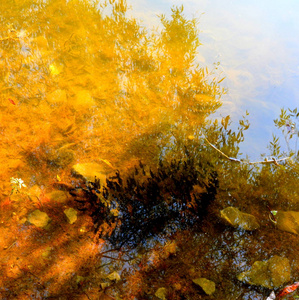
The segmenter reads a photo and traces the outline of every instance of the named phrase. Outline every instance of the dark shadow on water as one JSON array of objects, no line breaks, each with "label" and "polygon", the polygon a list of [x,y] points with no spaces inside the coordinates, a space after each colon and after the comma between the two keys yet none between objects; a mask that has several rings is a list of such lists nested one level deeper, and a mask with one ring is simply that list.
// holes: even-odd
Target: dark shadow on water
[{"label": "dark shadow on water", "polygon": [[[81,209],[89,211],[95,225],[95,230],[101,237],[105,237],[115,248],[134,248],[139,245],[145,244],[148,239],[167,234],[172,234],[176,231],[198,226],[207,213],[207,208],[215,198],[218,184],[216,172],[208,164],[204,165],[199,161],[195,161],[186,151],[184,158],[179,160],[165,161],[160,161],[156,170],[152,170],[141,163],[127,176],[123,176],[118,172],[108,180],[101,191],[98,180],[85,189],[86,199],[80,202],[84,205]],[[103,224],[108,224],[113,230],[108,232],[104,229]]]}]

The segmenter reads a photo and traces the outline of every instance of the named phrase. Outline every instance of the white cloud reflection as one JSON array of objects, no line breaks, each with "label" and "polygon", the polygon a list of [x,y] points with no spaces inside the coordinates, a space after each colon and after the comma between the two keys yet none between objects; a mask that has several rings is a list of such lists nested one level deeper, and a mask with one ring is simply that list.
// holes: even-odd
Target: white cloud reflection
[{"label": "white cloud reflection", "polygon": [[[229,113],[236,122],[248,110],[250,114],[249,118],[252,125],[244,146],[243,152],[253,157],[267,151],[266,147],[274,129],[273,119],[277,117],[281,107],[288,107],[293,108],[299,105],[299,57],[298,53],[299,43],[297,39],[299,32],[299,0],[266,0],[262,1],[256,0],[247,1],[239,0],[224,1],[220,0],[127,0],[132,6],[132,14],[144,20],[142,24],[151,28],[160,24],[156,14],[171,14],[170,8],[174,5],[184,5],[185,14],[188,18],[199,17],[200,39],[203,45],[199,49],[198,61],[212,68],[214,62],[221,62],[220,69],[227,78],[221,83],[227,87],[229,92],[223,99],[223,106],[218,113],[224,115]],[[254,151],[249,150],[249,143],[253,147]]]}]

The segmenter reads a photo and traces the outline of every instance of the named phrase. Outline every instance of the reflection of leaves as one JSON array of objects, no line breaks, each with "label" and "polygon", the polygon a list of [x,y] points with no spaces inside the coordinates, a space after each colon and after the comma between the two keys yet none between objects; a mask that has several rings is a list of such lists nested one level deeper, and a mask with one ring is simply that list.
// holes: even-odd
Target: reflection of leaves
[{"label": "reflection of leaves", "polygon": [[[191,158],[187,154],[184,160],[174,160],[169,163],[160,161],[159,166],[156,171],[150,170],[141,164],[134,172],[127,177],[123,177],[117,172],[113,178],[107,180],[107,185],[103,190],[101,197],[105,198],[109,205],[104,208],[100,201],[95,201],[94,196],[87,198],[87,202],[91,205],[88,209],[93,218],[97,231],[102,231],[101,225],[104,221],[112,226],[116,226],[111,233],[102,232],[114,246],[120,247],[125,245],[134,247],[141,243],[145,242],[148,238],[156,236],[162,233],[168,233],[194,225],[199,222],[206,213],[207,207],[214,198],[217,186],[217,179],[211,168],[206,173],[202,172],[205,168],[201,162],[196,162]],[[175,249],[170,247],[169,252],[175,251]],[[114,215],[115,208],[119,213]],[[103,215],[103,208],[106,212]]]},{"label": "reflection of leaves", "polygon": [[[287,110],[282,108],[280,113],[279,118],[275,119],[274,122],[275,126],[281,130],[283,134],[288,149],[289,155],[293,155],[295,152],[296,156],[298,156],[297,149],[297,144],[299,136],[299,132],[298,127],[296,121],[297,118],[299,118],[299,114],[296,107],[294,110],[289,109]],[[293,137],[295,137],[295,149],[292,149],[290,142]],[[273,144],[270,143],[270,147],[273,147]]]},{"label": "reflection of leaves", "polygon": [[226,117],[221,119],[221,124],[226,131],[228,126],[229,125],[230,117],[229,115],[227,116]]}]

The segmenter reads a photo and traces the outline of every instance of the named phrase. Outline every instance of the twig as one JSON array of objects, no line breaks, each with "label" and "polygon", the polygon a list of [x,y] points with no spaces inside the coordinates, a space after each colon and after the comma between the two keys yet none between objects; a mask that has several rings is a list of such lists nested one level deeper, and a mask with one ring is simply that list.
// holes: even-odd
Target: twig
[{"label": "twig", "polygon": [[83,290],[83,292],[89,300],[91,300],[91,299],[87,293]]},{"label": "twig", "polygon": [[289,159],[291,159],[291,157],[288,157],[277,159],[275,157],[271,157],[270,159],[267,158],[263,161],[250,162],[240,159],[233,158],[228,156],[211,143],[210,143],[208,139],[203,135],[204,138],[207,143],[214,149],[227,159],[231,161],[239,163],[252,164],[264,164],[273,163],[278,166],[279,166],[279,163],[277,162],[283,161]]},{"label": "twig", "polygon": [[4,249],[4,250],[8,250],[9,249],[16,244],[17,240],[15,240],[10,246]]},{"label": "twig", "polygon": [[131,261],[133,259],[125,259],[110,257],[112,256],[101,255],[101,257],[102,257],[115,260],[127,262]]}]

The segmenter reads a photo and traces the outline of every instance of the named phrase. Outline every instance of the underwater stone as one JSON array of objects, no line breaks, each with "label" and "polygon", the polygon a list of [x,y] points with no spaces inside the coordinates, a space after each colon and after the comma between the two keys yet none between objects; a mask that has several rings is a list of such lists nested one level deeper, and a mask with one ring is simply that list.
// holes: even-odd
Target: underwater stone
[{"label": "underwater stone", "polygon": [[59,190],[54,190],[51,192],[46,194],[46,196],[49,200],[54,201],[59,203],[63,203],[67,202],[68,198],[67,193],[63,191]]},{"label": "underwater stone", "polygon": [[155,296],[160,299],[164,300],[168,299],[166,297],[167,293],[167,289],[163,287],[160,288],[156,291]]},{"label": "underwater stone", "polygon": [[299,212],[293,211],[278,211],[275,217],[277,221],[276,225],[278,229],[288,232],[296,234],[299,234]]},{"label": "underwater stone", "polygon": [[52,247],[48,246],[50,247],[46,247],[44,251],[42,253],[42,257],[45,259],[49,259],[50,256],[52,251]]},{"label": "underwater stone", "polygon": [[256,219],[255,216],[251,215],[252,214],[243,213],[236,208],[234,207],[228,207],[220,211],[221,215],[221,217],[234,227],[239,227],[242,229],[247,230],[249,231],[254,230],[259,228],[259,224]]},{"label": "underwater stone", "polygon": [[77,221],[77,211],[73,208],[69,208],[64,210],[64,214],[65,214],[68,220],[68,223],[71,224],[72,224]]},{"label": "underwater stone", "polygon": [[32,224],[36,226],[41,228],[45,228],[51,220],[47,214],[48,213],[42,212],[39,210],[35,210],[29,215],[27,220]]},{"label": "underwater stone", "polygon": [[93,182],[95,181],[95,177],[100,180],[101,185],[103,185],[106,181],[106,177],[104,169],[100,164],[94,163],[81,163],[74,165],[72,168],[72,173],[74,176],[82,178],[87,181]]},{"label": "underwater stone", "polygon": [[100,284],[100,288],[103,290],[111,285],[112,284],[107,282],[103,282],[101,283]]},{"label": "underwater stone", "polygon": [[272,257],[267,261],[257,261],[253,264],[251,270],[240,273],[236,278],[241,281],[249,284],[254,285],[265,287],[271,289],[276,288],[289,281],[291,276],[291,270],[289,260],[285,258],[276,255]]},{"label": "underwater stone", "polygon": [[42,193],[42,190],[38,185],[34,185],[34,186],[30,188],[28,192],[29,192],[29,196],[32,201],[34,198],[38,198]]},{"label": "underwater stone", "polygon": [[215,291],[215,283],[212,281],[205,278],[196,278],[198,279],[194,279],[193,281],[195,284],[200,286],[207,295],[210,295],[214,293]]},{"label": "underwater stone", "polygon": [[106,277],[110,280],[113,281],[119,281],[121,278],[119,274],[117,274],[119,273],[115,271],[111,273]]},{"label": "underwater stone", "polygon": [[243,272],[238,275],[237,278],[240,281],[253,285],[262,286],[268,288],[272,288],[270,275],[268,271],[268,263],[266,262],[260,261],[256,261],[252,266],[252,268],[248,271]]},{"label": "underwater stone", "polygon": [[274,255],[276,256],[271,257],[268,262],[268,268],[270,272],[273,287],[278,287],[285,283],[289,281],[291,276],[291,269],[290,264],[288,259],[278,256]]}]

